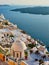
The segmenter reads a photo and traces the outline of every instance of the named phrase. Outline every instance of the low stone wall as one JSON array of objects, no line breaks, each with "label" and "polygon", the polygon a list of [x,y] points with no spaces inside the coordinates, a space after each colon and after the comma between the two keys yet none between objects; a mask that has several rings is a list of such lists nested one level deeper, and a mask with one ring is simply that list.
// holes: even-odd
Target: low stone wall
[{"label": "low stone wall", "polygon": [[[8,60],[7,64],[8,62],[8,65],[18,65],[18,63],[11,60]],[[23,61],[22,62],[21,60],[20,65],[29,65]]]},{"label": "low stone wall", "polygon": [[8,65],[18,65],[18,63],[11,60],[8,60],[7,64],[8,62]]},{"label": "low stone wall", "polygon": [[20,65],[29,65],[23,61],[21,61]]}]

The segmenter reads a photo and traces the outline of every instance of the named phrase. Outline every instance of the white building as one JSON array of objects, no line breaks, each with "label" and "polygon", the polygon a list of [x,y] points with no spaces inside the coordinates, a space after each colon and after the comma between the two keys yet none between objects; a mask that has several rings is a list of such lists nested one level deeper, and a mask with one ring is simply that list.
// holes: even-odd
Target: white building
[{"label": "white building", "polygon": [[18,59],[23,58],[24,58],[24,52],[27,48],[25,44],[25,43],[20,40],[17,40],[16,43],[15,41],[11,47],[11,55],[15,58],[20,58]]}]

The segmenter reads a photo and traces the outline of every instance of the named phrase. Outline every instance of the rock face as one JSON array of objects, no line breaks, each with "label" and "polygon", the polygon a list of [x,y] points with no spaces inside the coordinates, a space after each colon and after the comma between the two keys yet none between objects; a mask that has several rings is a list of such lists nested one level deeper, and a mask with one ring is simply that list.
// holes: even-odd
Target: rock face
[{"label": "rock face", "polygon": [[0,60],[0,65],[9,65],[7,63]]}]

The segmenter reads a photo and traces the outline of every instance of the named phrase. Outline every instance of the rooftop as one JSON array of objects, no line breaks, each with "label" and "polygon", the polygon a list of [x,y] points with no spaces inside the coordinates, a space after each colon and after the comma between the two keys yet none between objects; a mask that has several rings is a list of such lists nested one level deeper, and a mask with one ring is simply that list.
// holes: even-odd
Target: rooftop
[{"label": "rooftop", "polygon": [[15,51],[20,51],[28,49],[27,48],[24,42],[20,40],[17,40],[17,41],[13,43],[11,49],[13,49]]}]

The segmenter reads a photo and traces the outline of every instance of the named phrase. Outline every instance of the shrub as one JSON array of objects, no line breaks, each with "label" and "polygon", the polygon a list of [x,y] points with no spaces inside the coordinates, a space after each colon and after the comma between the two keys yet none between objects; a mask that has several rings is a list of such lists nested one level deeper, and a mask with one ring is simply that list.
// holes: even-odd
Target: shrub
[{"label": "shrub", "polygon": [[28,52],[26,50],[25,52],[25,56],[28,56]]},{"label": "shrub", "polygon": [[27,61],[28,57],[28,53],[29,52],[25,51],[25,58]]},{"label": "shrub", "polygon": [[36,46],[36,44],[28,44],[28,47],[32,48]]},{"label": "shrub", "polygon": [[11,34],[10,37],[14,37],[15,36]]},{"label": "shrub", "polygon": [[45,63],[44,62],[41,58],[39,61],[39,64]]},{"label": "shrub", "polygon": [[6,25],[8,25],[8,22],[3,23]]},{"label": "shrub", "polygon": [[49,52],[46,52],[46,54],[49,54]]}]

